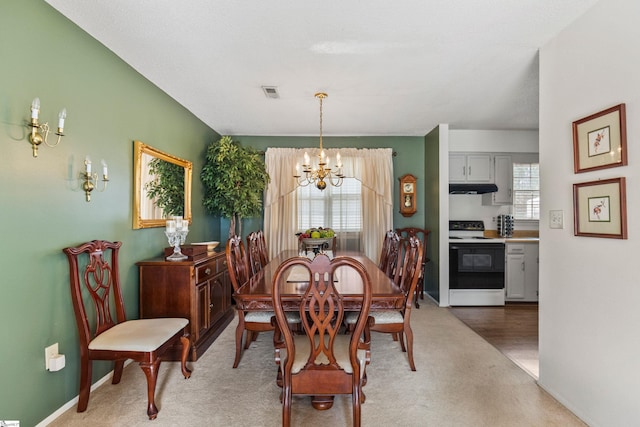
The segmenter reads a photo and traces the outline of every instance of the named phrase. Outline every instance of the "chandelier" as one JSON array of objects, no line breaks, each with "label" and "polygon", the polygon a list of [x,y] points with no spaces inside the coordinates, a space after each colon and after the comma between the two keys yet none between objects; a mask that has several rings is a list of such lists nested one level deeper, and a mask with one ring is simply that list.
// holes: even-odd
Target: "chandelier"
[{"label": "chandelier", "polygon": [[302,175],[300,172],[300,165],[296,163],[296,171],[294,177],[299,185],[303,187],[313,183],[319,190],[325,190],[328,181],[332,186],[338,187],[341,186],[344,178],[343,169],[339,152],[336,157],[336,168],[334,172],[329,165],[330,159],[325,154],[323,149],[322,134],[322,107],[323,99],[327,97],[327,93],[316,93],[315,97],[319,99],[320,105],[320,150],[318,156],[318,161],[317,166],[312,166],[310,160],[308,153],[305,152],[302,167]]}]

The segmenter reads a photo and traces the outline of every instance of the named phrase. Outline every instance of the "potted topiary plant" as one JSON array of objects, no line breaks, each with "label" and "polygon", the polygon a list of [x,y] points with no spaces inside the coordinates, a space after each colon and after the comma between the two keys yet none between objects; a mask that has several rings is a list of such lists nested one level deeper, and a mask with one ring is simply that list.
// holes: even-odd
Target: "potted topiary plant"
[{"label": "potted topiary plant", "polygon": [[229,238],[235,234],[242,236],[242,219],[259,216],[262,211],[262,205],[263,195],[269,180],[265,165],[258,152],[251,147],[243,147],[229,136],[224,136],[217,141],[212,142],[207,149],[206,158],[201,177],[204,188],[204,194],[203,205],[208,213],[217,214],[230,219]]}]

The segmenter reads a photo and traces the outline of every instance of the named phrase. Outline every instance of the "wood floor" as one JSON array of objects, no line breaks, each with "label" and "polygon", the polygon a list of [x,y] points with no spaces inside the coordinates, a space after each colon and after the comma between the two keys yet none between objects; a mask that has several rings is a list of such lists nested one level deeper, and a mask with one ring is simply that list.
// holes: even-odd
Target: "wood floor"
[{"label": "wood floor", "polygon": [[534,377],[538,378],[539,369],[538,346],[538,303],[508,303],[503,307],[451,307],[450,311],[469,327]]}]

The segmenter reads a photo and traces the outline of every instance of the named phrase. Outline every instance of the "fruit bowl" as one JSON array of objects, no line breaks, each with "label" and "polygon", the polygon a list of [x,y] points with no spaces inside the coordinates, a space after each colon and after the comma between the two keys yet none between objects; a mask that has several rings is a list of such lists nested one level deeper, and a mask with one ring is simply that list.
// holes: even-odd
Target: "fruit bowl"
[{"label": "fruit bowl", "polygon": [[310,247],[315,246],[321,246],[332,241],[334,237],[329,237],[327,238],[302,238],[301,240],[305,245]]},{"label": "fruit bowl", "polygon": [[209,252],[214,251],[214,250],[219,244],[219,242],[217,241],[210,241],[208,242],[202,242],[192,243],[192,245],[203,245],[207,246],[207,251]]}]

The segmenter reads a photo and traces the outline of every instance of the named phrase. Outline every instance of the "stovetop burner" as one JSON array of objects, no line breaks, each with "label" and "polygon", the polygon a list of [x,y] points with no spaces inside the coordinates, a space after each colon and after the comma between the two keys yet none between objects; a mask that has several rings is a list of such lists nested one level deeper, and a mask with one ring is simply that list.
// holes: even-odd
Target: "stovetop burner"
[{"label": "stovetop burner", "polygon": [[478,231],[483,232],[485,228],[484,227],[484,222],[480,220],[449,220],[449,230],[462,231]]},{"label": "stovetop burner", "polygon": [[458,240],[466,239],[467,240],[496,240],[491,237],[484,237],[484,222],[480,220],[455,220],[453,221],[449,221],[449,239]]}]

